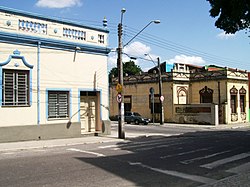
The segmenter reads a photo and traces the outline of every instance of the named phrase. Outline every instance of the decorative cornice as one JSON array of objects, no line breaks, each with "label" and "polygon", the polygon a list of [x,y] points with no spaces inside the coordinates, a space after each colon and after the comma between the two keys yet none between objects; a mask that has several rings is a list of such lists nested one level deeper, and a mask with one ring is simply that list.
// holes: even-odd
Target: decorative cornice
[{"label": "decorative cornice", "polygon": [[74,22],[67,20],[63,19],[53,18],[46,16],[41,15],[34,13],[18,10],[1,6],[0,7],[0,11],[11,14],[13,14],[28,17],[36,19],[40,19],[41,20],[55,22],[63,24],[68,24],[68,25],[80,27],[93,30],[99,31],[107,33],[109,33],[110,32],[106,29],[94,27],[87,26],[82,24],[78,22]]},{"label": "decorative cornice", "polygon": [[[170,72],[162,73],[162,81],[165,82],[171,82],[175,81],[180,82],[195,82],[213,80],[235,80],[248,81],[247,73],[245,72],[239,72],[235,73],[228,70],[224,70],[220,71],[206,71],[189,73],[181,72]],[[157,74],[147,73],[142,73],[141,75],[137,75],[125,76],[123,77],[125,85],[138,84],[153,83],[151,82],[155,83],[159,81],[158,76]],[[111,82],[110,85],[114,85],[118,82],[118,78],[114,77]],[[232,76],[227,76],[230,74]]]},{"label": "decorative cornice", "polygon": [[80,47],[80,51],[79,49],[78,52],[87,52],[92,53],[103,54],[107,55],[110,51],[110,49],[106,47],[97,46],[93,45],[70,42],[60,40],[45,38],[32,36],[17,34],[2,32],[0,32],[0,41],[6,43],[10,43],[26,45],[30,46],[37,46],[38,42],[42,43],[41,44],[41,47],[48,48],[53,48],[63,50],[75,51],[76,47]]},{"label": "decorative cornice", "polygon": [[[20,51],[16,50],[13,52],[13,55],[9,55],[9,58],[4,62],[0,63],[0,66],[4,66],[8,64],[12,59],[21,59],[24,65],[29,68],[32,69],[33,69],[33,65],[31,65],[25,60],[24,56],[19,55],[21,54]],[[16,68],[17,67],[20,66],[15,64]]]}]

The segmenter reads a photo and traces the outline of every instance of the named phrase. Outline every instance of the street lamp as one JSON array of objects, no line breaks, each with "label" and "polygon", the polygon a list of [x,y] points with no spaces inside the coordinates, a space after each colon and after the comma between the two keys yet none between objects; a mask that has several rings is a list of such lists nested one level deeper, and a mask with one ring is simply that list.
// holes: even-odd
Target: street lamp
[{"label": "street lamp", "polygon": [[122,47],[128,46],[127,45],[135,38],[142,32],[151,24],[153,23],[158,24],[160,23],[160,20],[153,20],[151,21],[144,27],[132,38]]},{"label": "street lamp", "polygon": [[[159,94],[160,106],[160,124],[163,124],[164,122],[164,113],[163,100],[164,98],[162,94],[162,81],[161,70],[160,63],[160,59],[158,56],[157,59],[158,67],[157,65],[158,75],[159,79],[158,77],[159,90]],[[155,62],[149,54],[145,54],[146,57],[147,55],[154,64],[155,65],[156,65]]]},{"label": "street lamp", "polygon": [[123,47],[125,47],[127,45],[152,23],[153,23],[157,24],[161,22],[158,20],[151,21],[144,27],[131,39],[123,46],[122,43],[122,30],[123,14],[127,11],[123,8],[121,11],[121,20],[119,24],[118,25],[118,37],[117,60],[118,78],[118,83],[116,87],[118,94],[117,98],[119,98],[118,101],[119,116],[118,123],[118,138],[125,139],[124,124],[124,105],[123,86],[123,65],[122,61]]}]

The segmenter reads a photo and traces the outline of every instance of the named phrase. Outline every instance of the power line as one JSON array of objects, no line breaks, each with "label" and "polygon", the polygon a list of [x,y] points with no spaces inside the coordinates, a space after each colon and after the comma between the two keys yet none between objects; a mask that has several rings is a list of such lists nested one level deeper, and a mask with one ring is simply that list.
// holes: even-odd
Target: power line
[{"label": "power line", "polygon": [[[203,57],[208,60],[212,62],[213,64],[216,63],[220,63],[225,65],[225,63],[232,65],[238,64],[240,67],[243,63],[244,65],[244,62],[227,58],[222,57],[205,52],[188,47],[178,44],[151,34],[145,33],[144,33],[139,36],[138,37],[139,40],[144,42],[158,47],[166,50],[174,52],[183,53],[191,55],[197,55]],[[126,33],[129,37],[133,36],[135,32],[134,29],[132,29],[128,28]]]}]

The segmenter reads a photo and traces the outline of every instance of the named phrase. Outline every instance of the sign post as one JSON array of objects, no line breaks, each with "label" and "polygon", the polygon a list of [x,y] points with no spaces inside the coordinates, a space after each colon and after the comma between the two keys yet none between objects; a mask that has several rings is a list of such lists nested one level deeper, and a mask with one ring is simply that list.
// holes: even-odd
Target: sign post
[{"label": "sign post", "polygon": [[154,89],[152,86],[149,91],[150,91],[151,101],[152,112],[152,116],[153,126],[154,124],[154,117],[155,119],[154,110]]}]

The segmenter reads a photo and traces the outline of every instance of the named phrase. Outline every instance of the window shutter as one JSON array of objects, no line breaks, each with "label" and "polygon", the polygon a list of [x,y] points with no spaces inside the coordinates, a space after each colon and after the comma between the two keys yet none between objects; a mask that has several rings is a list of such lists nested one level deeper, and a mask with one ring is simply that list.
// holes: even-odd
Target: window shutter
[{"label": "window shutter", "polygon": [[68,92],[53,91],[49,91],[48,94],[48,117],[51,118],[67,118],[69,115],[68,94],[69,96]]},{"label": "window shutter", "polygon": [[15,97],[14,91],[15,83],[15,74],[12,72],[4,71],[3,80],[4,78],[3,83],[3,105],[14,105]]},{"label": "window shutter", "polygon": [[17,91],[16,90],[17,94],[17,101],[18,105],[28,105],[28,75],[25,73],[19,73],[21,72],[17,73],[17,81],[16,85]]},{"label": "window shutter", "polygon": [[60,118],[63,118],[68,117],[68,94],[66,93],[61,93],[60,95],[59,93],[58,104],[59,106],[58,111],[59,109],[58,113]]},{"label": "window shutter", "polygon": [[4,70],[3,73],[3,83],[2,88],[3,92],[3,102],[2,104],[6,106],[28,106],[29,104],[29,71],[19,70]]},{"label": "window shutter", "polygon": [[48,114],[50,118],[56,118],[57,116],[57,94],[55,93],[49,93],[48,106],[48,111],[49,109],[48,113],[50,114]]}]

